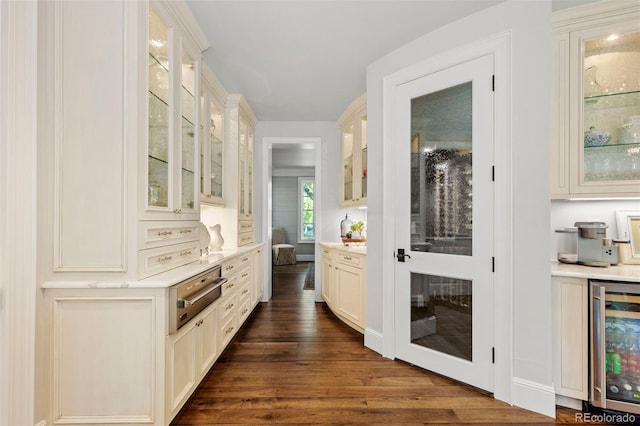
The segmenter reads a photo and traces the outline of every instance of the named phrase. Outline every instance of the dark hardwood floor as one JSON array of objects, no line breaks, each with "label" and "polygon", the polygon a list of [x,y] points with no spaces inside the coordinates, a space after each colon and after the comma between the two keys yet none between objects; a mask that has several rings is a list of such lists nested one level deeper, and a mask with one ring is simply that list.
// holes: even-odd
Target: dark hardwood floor
[{"label": "dark hardwood floor", "polygon": [[499,402],[486,393],[400,361],[389,360],[363,346],[363,336],[342,323],[321,303],[315,303],[313,290],[303,290],[307,265],[299,262],[297,265],[275,267],[272,300],[259,305],[220,357],[194,394],[171,424],[178,425],[251,424],[287,423],[292,424],[396,424],[411,425],[434,424],[543,424],[576,423],[573,410],[559,409],[556,420]]}]

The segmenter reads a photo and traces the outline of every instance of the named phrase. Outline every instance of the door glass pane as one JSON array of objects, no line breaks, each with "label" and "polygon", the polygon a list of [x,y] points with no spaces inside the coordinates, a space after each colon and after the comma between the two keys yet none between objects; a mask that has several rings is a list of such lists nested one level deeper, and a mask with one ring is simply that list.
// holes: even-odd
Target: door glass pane
[{"label": "door glass pane", "polygon": [[425,95],[411,100],[411,232],[411,242],[412,250],[471,256],[472,252],[472,83],[470,82]]},{"label": "door glass pane", "polygon": [[210,148],[211,156],[210,160],[211,164],[210,170],[211,194],[216,197],[222,197],[223,195],[222,187],[223,167],[222,157],[223,153],[222,134],[223,112],[212,102],[210,102],[210,133],[209,137],[210,141]]},{"label": "door glass pane", "polygon": [[583,122],[584,140],[584,181],[640,180],[640,32],[623,34],[608,34],[602,38],[587,40],[584,44],[584,88],[584,118]]},{"label": "door glass pane", "polygon": [[353,146],[354,128],[352,124],[343,132],[342,141],[342,163],[343,183],[344,187],[343,192],[345,201],[349,201],[353,199]]},{"label": "door glass pane", "polygon": [[440,276],[411,273],[410,327],[411,333],[411,343],[457,357],[472,362],[472,281]]},{"label": "door glass pane", "polygon": [[148,197],[147,202],[148,206],[168,207],[169,157],[169,80],[169,31],[167,25],[157,14],[151,5],[149,11],[149,90],[148,179]]},{"label": "door glass pane", "polygon": [[640,297],[637,293],[611,292],[607,291],[605,297],[605,332],[604,336],[606,380],[606,395],[608,399],[634,403],[640,403]]},{"label": "door glass pane", "polygon": [[196,183],[195,172],[195,121],[196,107],[195,84],[195,62],[184,48],[182,51],[182,82],[180,90],[181,104],[181,188],[181,208],[194,209],[194,203]]}]

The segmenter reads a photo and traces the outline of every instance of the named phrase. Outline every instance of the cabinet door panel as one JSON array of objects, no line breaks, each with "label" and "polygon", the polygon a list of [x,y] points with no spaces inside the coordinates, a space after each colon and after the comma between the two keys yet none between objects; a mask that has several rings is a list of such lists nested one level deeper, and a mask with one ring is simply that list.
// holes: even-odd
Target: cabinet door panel
[{"label": "cabinet door panel", "polygon": [[197,329],[199,336],[198,335],[199,366],[198,373],[200,377],[204,376],[213,364],[218,354],[217,349],[217,329],[216,325],[217,311],[217,306],[202,314],[201,322]]},{"label": "cabinet door panel", "polygon": [[335,286],[338,311],[347,318],[358,325],[362,325],[362,310],[363,300],[361,270],[350,266],[337,263],[335,270]]},{"label": "cabinet door panel", "polygon": [[173,412],[176,408],[180,406],[195,384],[196,360],[196,332],[194,323],[191,323],[177,334],[169,337],[167,345],[168,351],[168,395],[169,411]]}]

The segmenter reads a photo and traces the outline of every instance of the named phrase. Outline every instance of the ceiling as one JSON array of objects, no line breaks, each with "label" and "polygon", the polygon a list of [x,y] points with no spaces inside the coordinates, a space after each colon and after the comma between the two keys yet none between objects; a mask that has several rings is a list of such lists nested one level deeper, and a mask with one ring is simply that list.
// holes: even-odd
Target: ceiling
[{"label": "ceiling", "polygon": [[[186,0],[212,46],[202,56],[229,93],[241,93],[247,98],[259,121],[335,121],[351,102],[366,91],[366,66],[401,46],[441,26],[496,4],[504,0],[233,0]],[[555,0],[554,9],[565,8],[585,0]]]}]

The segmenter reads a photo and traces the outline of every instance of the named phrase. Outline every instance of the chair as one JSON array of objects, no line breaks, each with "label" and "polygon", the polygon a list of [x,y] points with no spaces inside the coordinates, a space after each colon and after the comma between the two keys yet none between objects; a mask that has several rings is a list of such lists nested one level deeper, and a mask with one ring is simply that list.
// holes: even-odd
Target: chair
[{"label": "chair", "polygon": [[296,264],[295,246],[286,243],[286,232],[284,228],[272,228],[272,263],[275,265],[289,265]]}]

